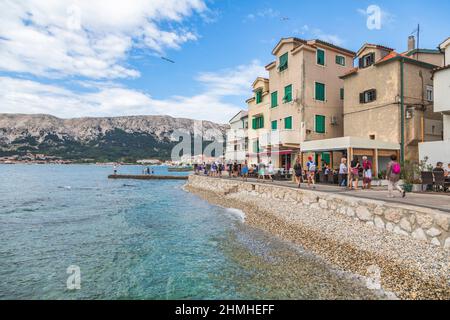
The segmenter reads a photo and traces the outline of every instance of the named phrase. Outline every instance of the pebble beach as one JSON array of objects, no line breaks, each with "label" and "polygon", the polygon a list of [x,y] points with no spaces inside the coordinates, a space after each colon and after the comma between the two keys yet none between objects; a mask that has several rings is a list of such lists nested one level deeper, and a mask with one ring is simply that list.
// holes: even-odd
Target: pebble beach
[{"label": "pebble beach", "polygon": [[220,190],[211,191],[206,188],[200,188],[187,183],[185,190],[195,194],[213,204],[239,209],[246,213],[245,223],[266,231],[284,240],[300,246],[306,250],[315,254],[342,270],[354,273],[369,278],[374,278],[386,292],[391,292],[400,299],[450,299],[450,252],[439,247],[367,225],[346,216],[333,214],[327,210],[304,208],[283,200],[271,199],[266,199],[237,192],[228,193]]}]

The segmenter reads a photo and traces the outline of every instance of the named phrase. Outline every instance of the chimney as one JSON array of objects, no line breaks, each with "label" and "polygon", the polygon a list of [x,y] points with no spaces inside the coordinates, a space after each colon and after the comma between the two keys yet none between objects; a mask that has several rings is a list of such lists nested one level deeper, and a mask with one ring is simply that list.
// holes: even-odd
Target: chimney
[{"label": "chimney", "polygon": [[415,41],[415,37],[413,36],[409,36],[408,39],[408,51],[414,50],[416,46]]}]

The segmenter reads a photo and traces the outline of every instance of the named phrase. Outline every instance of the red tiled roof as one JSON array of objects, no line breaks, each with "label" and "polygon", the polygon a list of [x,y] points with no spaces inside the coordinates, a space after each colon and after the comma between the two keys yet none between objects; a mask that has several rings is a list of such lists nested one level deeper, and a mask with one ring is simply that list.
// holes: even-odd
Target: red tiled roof
[{"label": "red tiled roof", "polygon": [[358,71],[359,68],[354,68],[350,70],[343,75],[344,76],[350,75]]}]

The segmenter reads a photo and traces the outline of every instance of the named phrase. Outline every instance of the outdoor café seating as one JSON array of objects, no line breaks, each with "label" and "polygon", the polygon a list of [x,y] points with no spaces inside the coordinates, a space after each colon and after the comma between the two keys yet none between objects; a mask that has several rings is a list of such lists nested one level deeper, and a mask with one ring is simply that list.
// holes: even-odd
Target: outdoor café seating
[{"label": "outdoor caf\u00e9 seating", "polygon": [[450,184],[450,179],[449,177],[445,178],[444,172],[439,171],[435,171],[433,172],[421,172],[422,190],[424,190],[423,188],[425,185],[425,190],[431,189],[435,191],[445,191],[449,190]]}]

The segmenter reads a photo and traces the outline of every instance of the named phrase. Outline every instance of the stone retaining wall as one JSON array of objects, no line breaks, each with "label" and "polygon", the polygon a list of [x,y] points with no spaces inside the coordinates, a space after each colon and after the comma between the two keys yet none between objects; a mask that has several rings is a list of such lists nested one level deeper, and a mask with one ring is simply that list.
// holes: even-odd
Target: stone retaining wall
[{"label": "stone retaining wall", "polygon": [[285,201],[304,208],[327,210],[338,215],[345,215],[367,225],[384,230],[434,244],[450,250],[450,214],[437,210],[375,200],[365,199],[342,195],[333,194],[311,190],[297,189],[267,184],[245,182],[191,175],[187,184],[193,187],[226,195],[232,193],[238,193],[260,198],[264,200],[276,199]]}]

